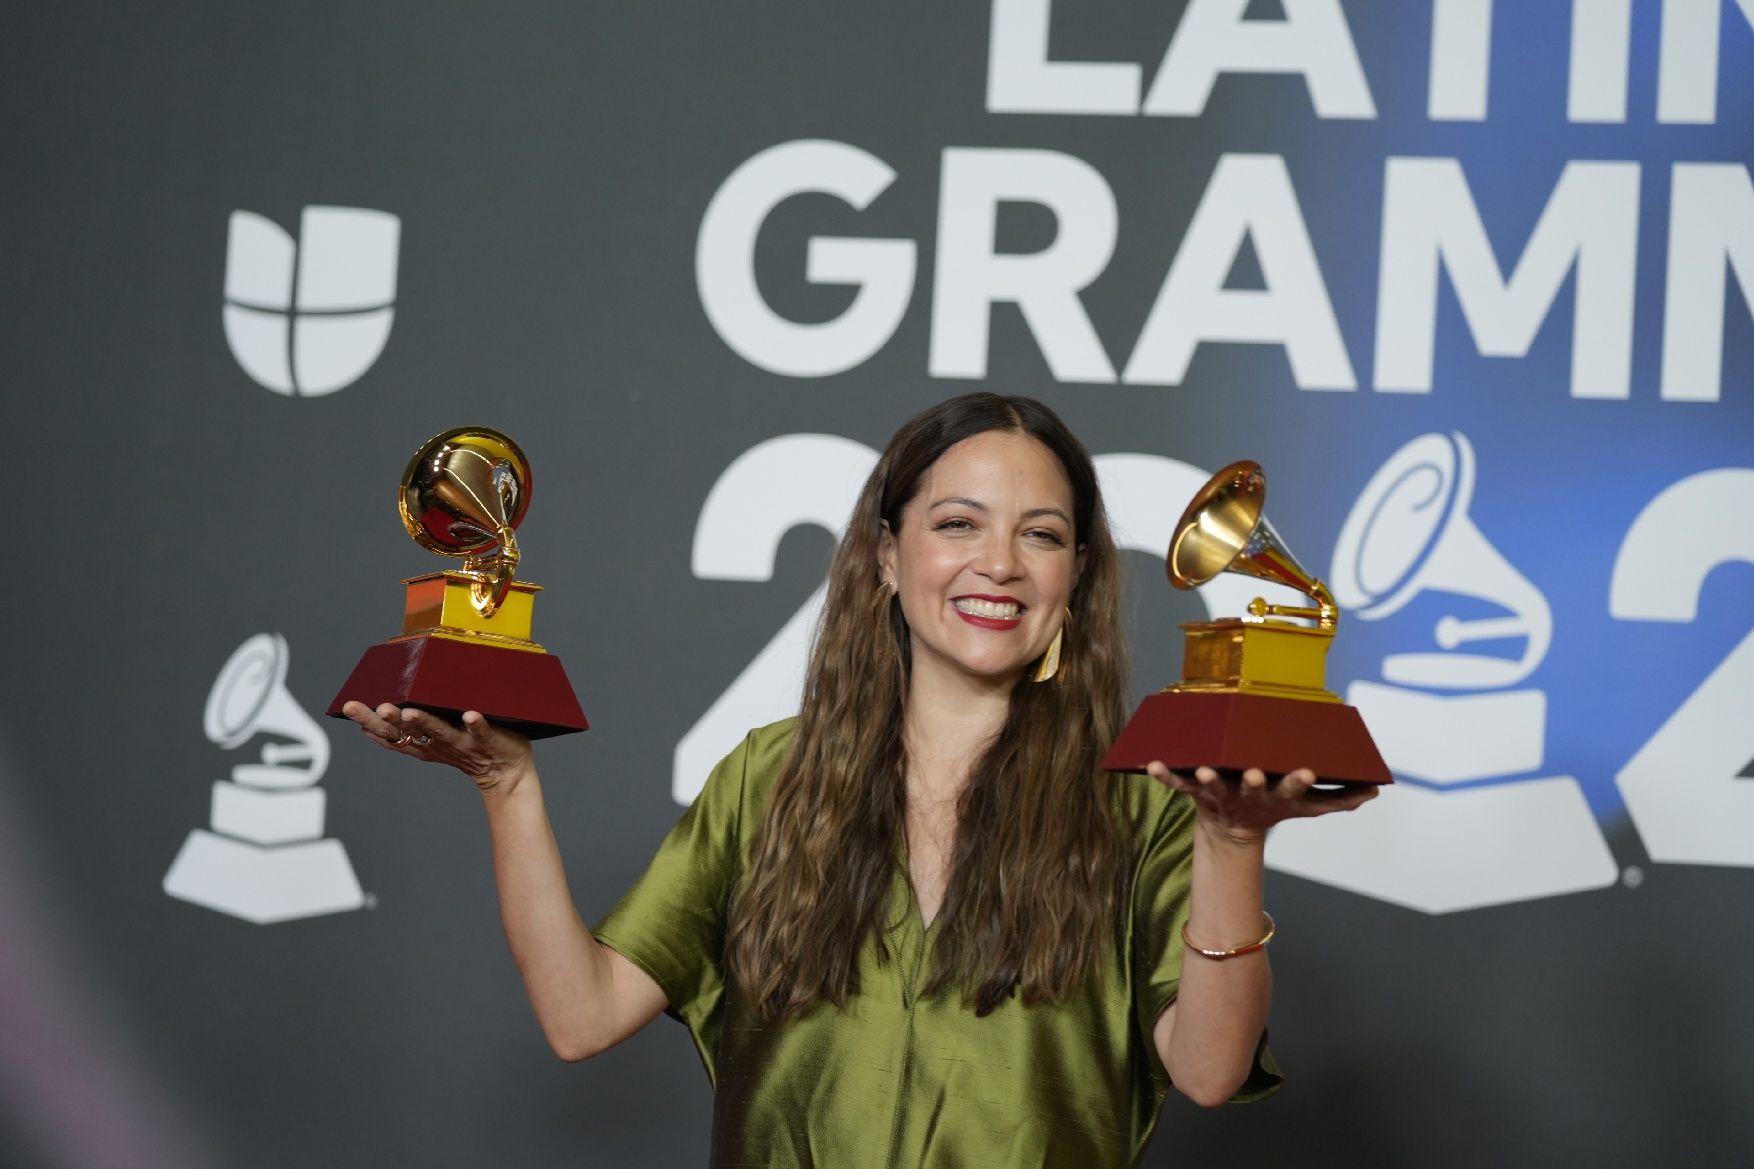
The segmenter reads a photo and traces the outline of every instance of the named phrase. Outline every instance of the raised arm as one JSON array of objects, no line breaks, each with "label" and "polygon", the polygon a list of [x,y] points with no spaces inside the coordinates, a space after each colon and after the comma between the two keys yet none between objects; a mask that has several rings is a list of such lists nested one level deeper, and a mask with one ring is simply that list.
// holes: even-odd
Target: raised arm
[{"label": "raised arm", "polygon": [[[1376,795],[1374,787],[1337,792],[1311,791],[1315,776],[1307,770],[1294,771],[1271,785],[1260,770],[1247,770],[1240,783],[1224,780],[1209,768],[1200,768],[1190,780],[1155,762],[1148,768],[1154,779],[1193,798],[1196,806],[1188,928],[1177,998],[1160,1016],[1153,1033],[1158,1053],[1178,1090],[1202,1106],[1215,1106],[1228,1100],[1246,1080],[1268,1016],[1273,981],[1264,947],[1227,957],[1207,957],[1198,950],[1224,952],[1247,948],[1267,932],[1262,899],[1265,842],[1269,828],[1280,820],[1354,809]],[[1183,946],[1181,937],[1169,944]]]},{"label": "raised arm", "polygon": [[505,933],[539,1023],[554,1052],[566,1061],[587,1059],[631,1036],[666,1008],[665,994],[650,976],[591,936],[572,900],[558,846],[547,816],[540,781],[527,737],[490,725],[477,711],[464,714],[462,729],[425,712],[386,704],[375,710],[351,701],[342,710],[369,737],[398,754],[453,766],[470,776],[480,791],[490,830],[496,888]]}]

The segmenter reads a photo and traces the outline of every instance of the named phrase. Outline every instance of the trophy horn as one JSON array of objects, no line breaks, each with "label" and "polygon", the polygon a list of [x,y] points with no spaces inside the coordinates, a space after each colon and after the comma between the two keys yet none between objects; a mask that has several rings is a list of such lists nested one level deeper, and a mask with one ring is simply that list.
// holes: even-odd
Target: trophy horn
[{"label": "trophy horn", "polygon": [[520,558],[514,531],[528,510],[532,487],[531,466],[518,445],[502,433],[487,427],[463,427],[444,432],[426,441],[410,460],[398,488],[398,508],[406,530],[422,546],[441,555],[465,558],[461,571],[473,578],[471,602],[482,616],[490,618],[504,600]]},{"label": "trophy horn", "polygon": [[1259,463],[1242,459],[1217,472],[1189,502],[1174,530],[1166,564],[1167,574],[1173,586],[1188,591],[1227,571],[1294,588],[1317,602],[1315,607],[1276,605],[1256,596],[1247,609],[1252,617],[1295,617],[1313,619],[1322,630],[1335,629],[1339,612],[1328,587],[1300,564],[1264,515],[1266,480]]}]

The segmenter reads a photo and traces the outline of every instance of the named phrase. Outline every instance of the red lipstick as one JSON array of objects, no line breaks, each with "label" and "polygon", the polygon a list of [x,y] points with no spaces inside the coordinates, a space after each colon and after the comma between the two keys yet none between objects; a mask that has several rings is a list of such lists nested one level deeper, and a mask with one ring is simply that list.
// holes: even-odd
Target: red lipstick
[{"label": "red lipstick", "polygon": [[[1008,631],[1020,626],[1023,607],[1018,599],[1010,596],[977,594],[964,594],[952,599],[952,608],[956,615],[966,622],[979,628],[997,631]],[[997,618],[981,616],[966,612],[955,606],[954,601],[967,599],[1004,604],[1017,604],[1019,608],[1019,616],[1011,618]]]}]

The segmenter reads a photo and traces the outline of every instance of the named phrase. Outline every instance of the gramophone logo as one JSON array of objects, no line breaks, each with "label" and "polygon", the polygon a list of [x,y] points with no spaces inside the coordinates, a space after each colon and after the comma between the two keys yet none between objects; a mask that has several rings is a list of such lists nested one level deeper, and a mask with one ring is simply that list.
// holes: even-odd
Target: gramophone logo
[{"label": "gramophone logo", "polygon": [[328,736],[286,689],[287,643],[279,634],[262,633],[248,639],[234,652],[209,693],[204,718],[206,736],[229,751],[266,735],[257,760],[233,766],[230,779],[213,783],[209,829],[196,828],[190,833],[163,880],[169,895],[260,924],[361,908],[365,901],[341,842],[323,838],[326,793],[316,785],[329,763]]},{"label": "gramophone logo", "polygon": [[[1399,782],[1352,815],[1281,826],[1268,846],[1274,868],[1429,912],[1445,912],[1603,887],[1617,879],[1617,868],[1575,777],[1541,774],[1546,732],[1546,694],[1520,685],[1538,666],[1551,644],[1552,614],[1544,595],[1498,552],[1467,516],[1476,477],[1473,450],[1463,434],[1426,434],[1406,444],[1372,477],[1341,529],[1329,578],[1342,609],[1366,622],[1389,617],[1423,593],[1478,598],[1504,611],[1502,615],[1463,619],[1447,614],[1434,624],[1436,651],[1389,654],[1382,662],[1382,681],[1355,680],[1346,699],[1360,711]],[[1469,643],[1505,639],[1522,647],[1515,658],[1469,651]]]},{"label": "gramophone logo", "polygon": [[400,218],[387,212],[360,208],[309,206],[304,209],[297,241],[274,222],[249,211],[234,211],[230,219],[225,280],[224,329],[231,351],[244,370],[263,387],[287,396],[321,396],[343,389],[363,375],[382,353],[393,324],[400,228]]}]

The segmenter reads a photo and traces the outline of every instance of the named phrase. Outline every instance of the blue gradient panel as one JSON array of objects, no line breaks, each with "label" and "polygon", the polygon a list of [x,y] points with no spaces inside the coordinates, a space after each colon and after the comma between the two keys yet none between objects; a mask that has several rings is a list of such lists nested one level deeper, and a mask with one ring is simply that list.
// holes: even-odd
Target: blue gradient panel
[{"label": "blue gradient panel", "polygon": [[[1754,564],[1725,562],[1704,581],[1697,620],[1686,624],[1615,620],[1609,613],[1609,585],[1619,548],[1635,518],[1660,492],[1690,475],[1717,468],[1754,467],[1754,330],[1747,300],[1732,273],[1725,302],[1721,398],[1715,402],[1664,401],[1659,397],[1672,169],[1676,163],[1743,163],[1754,154],[1746,113],[1754,99],[1754,32],[1733,3],[1721,15],[1718,122],[1708,125],[1663,125],[1656,120],[1661,5],[1634,4],[1625,122],[1584,124],[1567,121],[1571,4],[1498,4],[1494,15],[1487,118],[1445,123],[1427,117],[1432,17],[1429,5],[1394,5],[1392,21],[1347,8],[1376,107],[1377,120],[1323,121],[1314,116],[1298,82],[1227,77],[1215,93],[1212,114],[1236,114],[1244,86],[1272,95],[1271,119],[1241,118],[1234,148],[1284,153],[1360,385],[1356,395],[1297,394],[1282,424],[1263,430],[1259,457],[1280,487],[1268,509],[1306,565],[1326,578],[1339,525],[1376,468],[1409,440],[1428,432],[1464,433],[1477,455],[1477,480],[1469,516],[1488,541],[1547,598],[1553,617],[1552,645],[1540,666],[1516,687],[1543,690],[1547,700],[1546,758],[1538,771],[1496,778],[1497,783],[1549,775],[1575,775],[1604,827],[1626,816],[1614,776],[1754,625]],[[1385,164],[1389,157],[1455,158],[1461,166],[1504,277],[1512,272],[1568,161],[1628,161],[1640,167],[1635,322],[1630,396],[1624,400],[1573,399],[1570,392],[1577,271],[1568,276],[1524,357],[1483,357],[1446,270],[1439,277],[1434,380],[1429,394],[1387,393],[1373,389]],[[1380,680],[1385,655],[1437,650],[1432,629],[1441,617],[1482,618],[1504,613],[1485,601],[1432,590],[1381,622],[1344,617],[1330,667],[1330,685],[1341,694],[1354,679]],[[1471,643],[1466,651],[1517,656],[1520,640]],[[1754,525],[1754,515],[1724,513],[1723,525]],[[1726,726],[1721,733],[1741,736],[1754,759],[1754,733]]]}]

